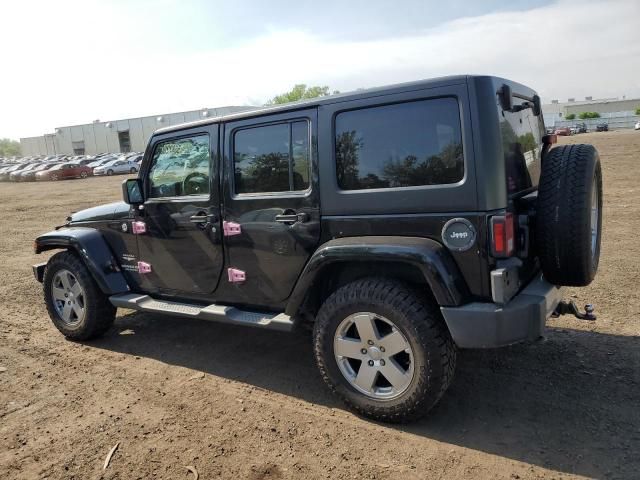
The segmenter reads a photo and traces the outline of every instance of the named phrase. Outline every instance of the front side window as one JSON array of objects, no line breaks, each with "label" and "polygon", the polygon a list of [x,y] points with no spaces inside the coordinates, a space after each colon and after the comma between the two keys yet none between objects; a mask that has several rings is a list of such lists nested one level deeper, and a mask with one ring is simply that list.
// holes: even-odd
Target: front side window
[{"label": "front side window", "polygon": [[209,138],[206,134],[192,137],[176,139],[158,144],[155,149],[149,173],[149,198],[209,194],[210,156]]},{"label": "front side window", "polygon": [[455,98],[434,99],[373,107],[344,112],[337,115],[335,121],[335,147],[337,182],[342,190],[357,190],[379,188],[393,188],[457,183],[464,177],[464,164],[459,109]]},{"label": "front side window", "polygon": [[234,136],[234,147],[233,156],[234,166],[235,194],[268,193],[294,191],[303,191],[309,188],[310,154],[308,121],[297,121],[286,123],[262,126],[238,130]]}]

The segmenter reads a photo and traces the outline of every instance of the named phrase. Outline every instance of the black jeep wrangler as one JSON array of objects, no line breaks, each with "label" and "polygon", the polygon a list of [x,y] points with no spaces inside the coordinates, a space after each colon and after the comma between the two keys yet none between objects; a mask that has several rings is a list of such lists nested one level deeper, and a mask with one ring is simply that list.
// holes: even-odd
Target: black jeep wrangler
[{"label": "black jeep wrangler", "polygon": [[454,376],[457,349],[497,347],[539,338],[550,315],[570,312],[593,319],[562,300],[561,286],[585,286],[595,278],[599,259],[602,203],[601,167],[597,151],[590,145],[553,146],[555,135],[546,135],[538,95],[523,85],[490,76],[455,76],[362,91],[225,116],[157,130],[149,142],[138,178],[123,182],[123,202],[88,209],[72,214],[65,225],[35,239],[35,251],[63,250],[33,269],[37,279],[43,283],[45,302],[54,325],[70,339],[87,340],[102,334],[113,324],[117,307],[278,330],[312,326],[315,354],[322,377],[334,392],[360,414],[386,421],[406,421],[425,414],[440,399]]}]

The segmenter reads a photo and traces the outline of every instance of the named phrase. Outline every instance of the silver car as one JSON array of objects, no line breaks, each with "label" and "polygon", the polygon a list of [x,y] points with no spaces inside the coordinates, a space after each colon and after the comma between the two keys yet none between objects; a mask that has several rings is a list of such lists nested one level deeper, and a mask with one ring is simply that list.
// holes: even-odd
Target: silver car
[{"label": "silver car", "polygon": [[137,173],[139,166],[137,163],[130,161],[121,159],[117,159],[108,162],[93,169],[93,175],[102,175],[125,174],[129,173],[132,174]]}]

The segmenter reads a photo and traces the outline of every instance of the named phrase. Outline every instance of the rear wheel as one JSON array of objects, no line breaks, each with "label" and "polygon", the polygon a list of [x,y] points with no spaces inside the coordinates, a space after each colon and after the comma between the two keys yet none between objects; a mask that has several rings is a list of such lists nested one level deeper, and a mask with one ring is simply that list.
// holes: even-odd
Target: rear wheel
[{"label": "rear wheel", "polygon": [[376,278],[367,278],[349,284],[334,292],[321,307],[314,328],[314,342],[316,359],[323,378],[331,389],[359,414],[378,420],[393,422],[405,422],[424,416],[438,401],[451,382],[455,368],[456,354],[455,347],[437,307],[417,296],[408,286],[396,281]]},{"label": "rear wheel", "polygon": [[53,181],[57,181],[58,179],[58,175],[56,174],[52,174],[51,173],[50,178]]},{"label": "rear wheel", "polygon": [[602,175],[598,151],[592,145],[566,145],[554,148],[545,157],[539,185],[536,227],[538,248],[542,270],[547,280],[555,285],[574,286],[587,286],[593,279],[597,271],[600,253],[602,221]]},{"label": "rear wheel", "polygon": [[85,178],[87,178],[87,173],[86,171],[82,171],[80,175],[80,177],[84,179]]},{"label": "rear wheel", "polygon": [[133,174],[137,173],[137,169],[134,167],[133,166],[130,170],[130,173]]},{"label": "rear wheel", "polygon": [[49,261],[45,270],[43,281],[43,285],[45,301],[49,315],[55,326],[65,337],[75,340],[86,340],[100,336],[109,329],[115,319],[116,309],[100,289],[83,263],[75,254],[67,251],[55,254]]},{"label": "rear wheel", "polygon": [[110,170],[107,170],[107,175],[111,176],[112,174],[113,176],[114,171],[112,169],[108,169]]}]

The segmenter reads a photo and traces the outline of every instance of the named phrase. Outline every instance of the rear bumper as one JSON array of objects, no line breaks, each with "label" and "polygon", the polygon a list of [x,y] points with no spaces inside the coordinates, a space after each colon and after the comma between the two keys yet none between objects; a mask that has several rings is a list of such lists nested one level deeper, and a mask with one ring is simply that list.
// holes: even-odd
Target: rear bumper
[{"label": "rear bumper", "polygon": [[563,289],[547,283],[540,275],[505,305],[475,302],[458,307],[441,307],[442,313],[454,341],[459,348],[491,348],[504,346],[524,341],[535,340],[543,334],[546,321],[551,315],[562,298]]}]

